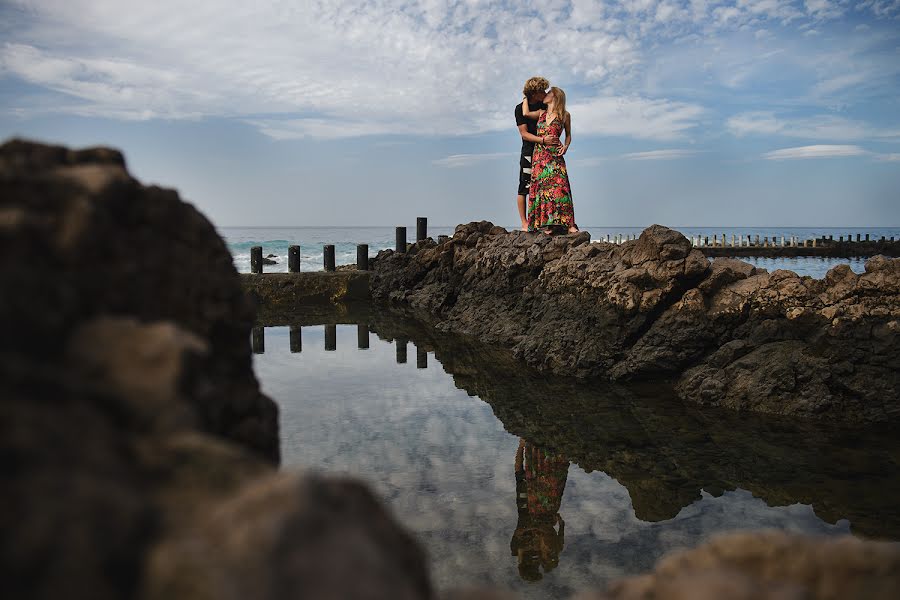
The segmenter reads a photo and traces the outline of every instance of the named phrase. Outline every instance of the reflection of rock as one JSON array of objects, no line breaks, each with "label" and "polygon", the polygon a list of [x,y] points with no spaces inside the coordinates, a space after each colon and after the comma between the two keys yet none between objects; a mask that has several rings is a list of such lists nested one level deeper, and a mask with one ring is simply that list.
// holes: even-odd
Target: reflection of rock
[{"label": "reflection of rock", "polygon": [[861,422],[885,421],[900,417],[900,260],[875,257],[868,261],[865,275],[855,275],[845,265],[832,269],[823,281],[784,271],[769,273],[733,259],[717,259],[712,264],[679,233],[660,226],[649,227],[637,240],[620,245],[589,242],[588,234],[554,237],[507,231],[484,222],[458,226],[454,237],[441,244],[425,241],[412,245],[406,254],[383,250],[373,262],[372,293],[376,299],[406,305],[439,320],[438,329],[474,335],[486,342],[504,344],[535,368],[569,376],[626,379],[681,378],[677,391],[682,397],[699,403],[771,413]]},{"label": "reflection of rock", "polygon": [[755,533],[737,533],[717,537],[694,549],[673,554],[661,560],[651,574],[625,579],[613,584],[605,594],[583,594],[581,600],[611,600],[684,599],[707,600],[721,599],[820,600],[841,598],[892,599],[900,596],[900,551],[895,544],[867,542],[848,537],[830,539],[808,538],[772,531]]},{"label": "reflection of rock", "polygon": [[[433,353],[458,386],[488,403],[509,432],[561,453],[587,471],[604,471],[628,488],[637,517],[650,522],[671,519],[684,507],[699,499],[701,489],[718,496],[724,490],[745,488],[771,505],[810,504],[821,518],[833,523],[846,517],[855,532],[878,537],[900,538],[900,516],[893,501],[900,493],[900,447],[890,429],[843,429],[821,424],[744,414],[681,403],[666,384],[623,384],[595,380],[581,383],[540,374],[514,359],[508,351],[463,337],[437,333],[430,327],[380,311],[343,316],[348,324],[368,319],[374,332],[382,338],[412,340],[418,347]],[[311,317],[310,323],[321,321],[322,315]]]}]

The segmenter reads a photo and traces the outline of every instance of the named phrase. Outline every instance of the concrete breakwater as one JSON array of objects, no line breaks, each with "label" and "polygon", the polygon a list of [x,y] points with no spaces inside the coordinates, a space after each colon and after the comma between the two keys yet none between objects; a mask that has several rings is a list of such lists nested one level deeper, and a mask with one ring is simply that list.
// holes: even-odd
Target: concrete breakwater
[{"label": "concrete breakwater", "polygon": [[668,379],[675,381],[679,395],[688,401],[745,410],[859,423],[896,420],[900,415],[900,260],[877,256],[867,261],[865,274],[857,275],[846,266],[834,267],[822,281],[785,271],[767,272],[735,259],[709,260],[681,234],[661,226],[650,227],[636,240],[622,244],[590,243],[587,233],[552,238],[510,231],[483,221],[459,226],[453,237],[440,243],[422,240],[403,252],[382,251],[372,263],[371,293],[375,300],[409,307],[429,316],[439,329],[472,335],[489,343],[505,345],[534,368],[572,377],[604,377],[615,380]]}]

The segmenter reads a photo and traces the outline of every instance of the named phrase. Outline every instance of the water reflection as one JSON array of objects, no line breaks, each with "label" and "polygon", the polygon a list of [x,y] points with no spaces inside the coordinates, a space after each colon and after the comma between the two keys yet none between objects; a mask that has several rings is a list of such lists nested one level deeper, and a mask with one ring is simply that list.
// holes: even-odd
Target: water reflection
[{"label": "water reflection", "polygon": [[682,405],[667,386],[624,386],[595,382],[581,383],[534,374],[504,351],[440,332],[407,319],[381,314],[351,312],[292,319],[289,327],[266,328],[263,336],[250,336],[265,354],[255,354],[255,368],[264,388],[280,405],[284,464],[347,473],[366,479],[428,548],[438,588],[465,581],[514,588],[524,597],[565,596],[583,586],[598,586],[608,579],[647,570],[667,550],[699,543],[715,532],[741,528],[775,527],[816,534],[848,532],[893,539],[900,537],[900,514],[894,498],[900,497],[900,445],[890,432],[845,430]]},{"label": "water reflection", "polygon": [[516,501],[518,520],[510,545],[512,555],[517,557],[519,574],[525,581],[537,581],[543,578],[542,570],[547,573],[559,565],[559,558],[564,546],[565,523],[559,512],[569,468],[569,461],[558,453],[541,448],[520,438],[515,459]]}]

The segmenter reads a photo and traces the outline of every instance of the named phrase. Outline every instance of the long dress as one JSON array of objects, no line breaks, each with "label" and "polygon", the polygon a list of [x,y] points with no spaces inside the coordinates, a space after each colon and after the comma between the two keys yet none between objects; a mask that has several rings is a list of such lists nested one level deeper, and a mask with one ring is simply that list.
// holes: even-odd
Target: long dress
[{"label": "long dress", "polygon": [[[559,155],[560,146],[546,146],[538,141],[535,145],[532,161],[532,176],[529,194],[530,198],[528,220],[528,226],[530,231],[545,229],[549,227],[563,227],[567,228],[575,226],[573,200],[564,157]],[[547,112],[544,112],[538,119],[537,135],[542,137],[546,135],[560,138],[564,127],[562,118],[557,117],[548,126],[546,122]]]}]

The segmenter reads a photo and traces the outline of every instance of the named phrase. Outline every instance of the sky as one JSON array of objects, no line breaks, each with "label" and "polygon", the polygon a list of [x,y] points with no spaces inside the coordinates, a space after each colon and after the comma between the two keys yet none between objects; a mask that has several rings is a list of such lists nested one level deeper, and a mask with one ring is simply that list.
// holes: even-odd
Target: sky
[{"label": "sky", "polygon": [[540,74],[567,92],[573,137],[567,158],[577,220],[582,225],[641,226],[900,226],[900,0],[622,0],[547,0],[542,2],[477,0],[258,1],[0,0],[0,140],[22,137],[77,147],[108,145],[124,151],[131,173],[145,183],[175,188],[219,226],[401,225],[426,215],[435,226],[485,219],[508,226],[518,223],[515,201],[520,140],[513,116],[525,79]]}]

